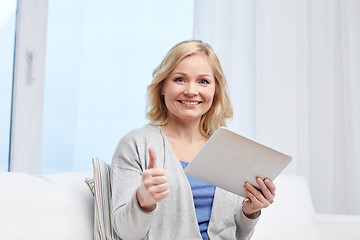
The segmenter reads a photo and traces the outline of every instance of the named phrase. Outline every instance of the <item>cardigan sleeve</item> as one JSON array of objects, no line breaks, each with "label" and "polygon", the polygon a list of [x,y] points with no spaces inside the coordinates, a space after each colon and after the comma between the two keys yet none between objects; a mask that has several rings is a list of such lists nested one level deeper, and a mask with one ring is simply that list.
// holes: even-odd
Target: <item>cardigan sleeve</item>
[{"label": "cardigan sleeve", "polygon": [[235,220],[237,228],[236,229],[236,239],[242,240],[246,240],[250,239],[254,232],[256,223],[257,223],[259,219],[259,214],[255,219],[251,219],[247,217],[246,217],[242,209],[242,204],[243,198],[239,196],[237,205],[238,207],[235,216]]},{"label": "cardigan sleeve", "polygon": [[112,224],[119,237],[123,239],[142,239],[146,237],[149,231],[152,218],[156,210],[149,212],[144,212],[139,205],[136,196],[136,189],[140,186],[142,173],[146,168],[148,160],[147,151],[147,147],[144,141],[137,141],[133,134],[127,134],[119,143],[114,154],[112,162],[111,179],[112,198],[111,203],[111,208]]}]

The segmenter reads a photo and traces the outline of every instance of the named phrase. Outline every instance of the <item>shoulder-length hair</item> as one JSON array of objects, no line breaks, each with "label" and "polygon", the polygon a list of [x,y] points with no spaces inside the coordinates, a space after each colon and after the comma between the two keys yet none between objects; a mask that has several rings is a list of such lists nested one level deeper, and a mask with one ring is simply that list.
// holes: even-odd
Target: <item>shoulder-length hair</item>
[{"label": "shoulder-length hair", "polygon": [[169,75],[184,58],[196,54],[202,54],[208,57],[210,63],[211,63],[215,80],[215,93],[212,105],[208,111],[201,118],[199,127],[202,134],[207,137],[211,136],[216,129],[222,126],[226,126],[226,119],[231,118],[233,113],[229,97],[228,97],[226,80],[220,63],[214,51],[210,45],[199,40],[187,40],[179,43],[172,48],[167,54],[159,66],[155,68],[152,75],[153,79],[147,89],[148,95],[147,117],[152,125],[163,125],[168,121],[169,117],[168,111],[165,104],[164,99],[161,93],[164,82]]}]

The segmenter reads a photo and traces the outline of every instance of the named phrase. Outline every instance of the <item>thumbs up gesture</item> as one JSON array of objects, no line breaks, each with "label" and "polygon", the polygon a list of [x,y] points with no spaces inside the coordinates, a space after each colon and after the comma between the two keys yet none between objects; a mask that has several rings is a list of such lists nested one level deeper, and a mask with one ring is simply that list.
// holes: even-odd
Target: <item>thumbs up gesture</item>
[{"label": "thumbs up gesture", "polygon": [[141,184],[136,193],[137,199],[140,206],[144,211],[150,212],[155,208],[156,204],[165,198],[169,195],[169,189],[167,181],[167,177],[165,175],[164,169],[158,168],[156,166],[156,156],[155,151],[151,148],[149,148],[149,152],[150,160],[148,167],[142,174],[142,179]]}]

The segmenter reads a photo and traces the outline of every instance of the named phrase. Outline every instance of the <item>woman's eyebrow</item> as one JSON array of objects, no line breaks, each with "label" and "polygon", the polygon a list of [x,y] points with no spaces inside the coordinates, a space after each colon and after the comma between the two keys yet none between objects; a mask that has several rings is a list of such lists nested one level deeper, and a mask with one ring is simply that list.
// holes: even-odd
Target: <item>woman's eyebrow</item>
[{"label": "woman's eyebrow", "polygon": [[201,74],[198,76],[204,77],[208,77],[212,79],[214,77],[212,75],[206,74]]},{"label": "woman's eyebrow", "polygon": [[[188,76],[186,73],[182,72],[174,72],[170,74],[169,75],[169,76],[177,74],[176,75]],[[202,77],[208,77],[212,79],[213,79],[213,76],[208,74],[201,74],[197,76]]]},{"label": "woman's eyebrow", "polygon": [[174,74],[180,75],[187,76],[187,74],[182,72],[174,72],[168,75],[176,75]]}]

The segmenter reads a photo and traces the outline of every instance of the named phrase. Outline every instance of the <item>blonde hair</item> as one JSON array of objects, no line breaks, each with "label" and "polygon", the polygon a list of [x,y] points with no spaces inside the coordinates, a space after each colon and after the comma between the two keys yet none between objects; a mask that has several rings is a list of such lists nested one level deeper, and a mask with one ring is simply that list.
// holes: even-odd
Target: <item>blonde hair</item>
[{"label": "blonde hair", "polygon": [[200,126],[200,130],[203,135],[207,137],[211,136],[215,130],[221,126],[226,126],[226,119],[231,118],[233,113],[229,97],[228,98],[226,80],[220,63],[214,51],[210,45],[199,40],[187,40],[179,43],[172,48],[167,54],[159,66],[155,68],[152,75],[153,79],[151,83],[148,87],[148,110],[146,116],[150,120],[152,125],[163,125],[169,120],[169,115],[163,97],[161,93],[164,82],[169,75],[185,57],[197,54],[203,54],[208,57],[210,63],[211,63],[215,80],[215,94],[211,108],[201,117]]}]

